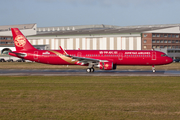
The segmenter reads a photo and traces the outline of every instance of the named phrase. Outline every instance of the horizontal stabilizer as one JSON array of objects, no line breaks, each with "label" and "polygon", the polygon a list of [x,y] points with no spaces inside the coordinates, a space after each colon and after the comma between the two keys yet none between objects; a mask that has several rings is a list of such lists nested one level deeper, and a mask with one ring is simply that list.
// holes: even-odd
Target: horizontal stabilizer
[{"label": "horizontal stabilizer", "polygon": [[19,57],[24,57],[28,55],[25,53],[19,53],[13,52],[9,52],[9,54],[14,54]]}]

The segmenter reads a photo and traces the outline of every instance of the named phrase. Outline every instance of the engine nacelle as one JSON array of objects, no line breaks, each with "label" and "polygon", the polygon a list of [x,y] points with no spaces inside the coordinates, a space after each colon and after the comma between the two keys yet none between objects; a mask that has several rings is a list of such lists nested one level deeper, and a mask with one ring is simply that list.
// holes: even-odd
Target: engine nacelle
[{"label": "engine nacelle", "polygon": [[112,63],[114,62],[99,62],[99,68],[102,70],[111,70],[116,69],[116,65],[114,64]]}]

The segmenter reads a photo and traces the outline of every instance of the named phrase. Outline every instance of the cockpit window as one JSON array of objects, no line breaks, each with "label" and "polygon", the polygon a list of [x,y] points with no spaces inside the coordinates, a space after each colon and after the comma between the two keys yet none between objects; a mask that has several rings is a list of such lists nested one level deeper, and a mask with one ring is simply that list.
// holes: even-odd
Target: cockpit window
[{"label": "cockpit window", "polygon": [[162,57],[168,56],[165,54],[161,54],[161,58]]}]

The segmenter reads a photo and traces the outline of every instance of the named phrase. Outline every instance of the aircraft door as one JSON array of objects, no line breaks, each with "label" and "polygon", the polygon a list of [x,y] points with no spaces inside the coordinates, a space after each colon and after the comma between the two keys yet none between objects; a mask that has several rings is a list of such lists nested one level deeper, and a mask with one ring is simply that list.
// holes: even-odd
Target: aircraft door
[{"label": "aircraft door", "polygon": [[37,60],[38,58],[38,51],[34,51],[34,60]]},{"label": "aircraft door", "polygon": [[152,52],[152,60],[156,60],[156,52]]},{"label": "aircraft door", "polygon": [[78,52],[77,55],[78,57],[82,57],[82,53],[80,52]]},{"label": "aircraft door", "polygon": [[121,51],[118,56],[119,61],[120,60],[123,60],[123,53]]}]

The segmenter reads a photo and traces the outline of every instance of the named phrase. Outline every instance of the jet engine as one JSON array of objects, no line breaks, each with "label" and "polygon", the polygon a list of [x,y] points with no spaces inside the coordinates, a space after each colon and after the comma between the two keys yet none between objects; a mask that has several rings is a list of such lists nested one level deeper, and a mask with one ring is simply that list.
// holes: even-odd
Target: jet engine
[{"label": "jet engine", "polygon": [[99,65],[98,65],[101,70],[111,70],[116,69],[116,64],[113,64],[113,62],[99,62]]}]

